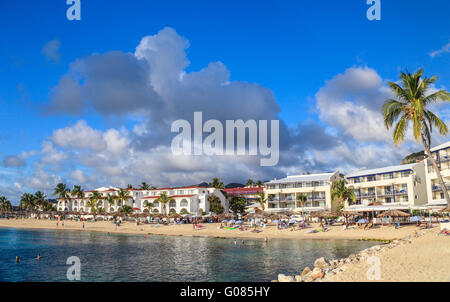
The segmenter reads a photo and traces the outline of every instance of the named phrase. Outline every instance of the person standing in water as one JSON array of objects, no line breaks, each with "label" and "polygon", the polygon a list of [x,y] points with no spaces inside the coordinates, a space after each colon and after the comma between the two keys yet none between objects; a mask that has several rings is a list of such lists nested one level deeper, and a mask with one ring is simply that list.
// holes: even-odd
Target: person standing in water
[{"label": "person standing in water", "polygon": [[41,258],[40,254],[37,255],[37,260],[40,260]]},{"label": "person standing in water", "polygon": [[19,258],[19,257],[20,256],[16,256],[16,263],[18,263],[23,259]]}]

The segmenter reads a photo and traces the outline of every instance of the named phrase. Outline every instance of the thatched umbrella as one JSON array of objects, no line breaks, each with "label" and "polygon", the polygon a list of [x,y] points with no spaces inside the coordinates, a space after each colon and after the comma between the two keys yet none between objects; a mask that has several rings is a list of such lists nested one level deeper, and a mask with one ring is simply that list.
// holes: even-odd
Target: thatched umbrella
[{"label": "thatched umbrella", "polygon": [[444,212],[442,213],[446,212],[450,212],[450,207],[448,206],[445,208],[440,210],[439,212]]},{"label": "thatched umbrella", "polygon": [[377,217],[387,217],[385,216],[391,217],[393,218],[392,222],[395,223],[395,218],[398,217],[408,217],[411,215],[409,214],[399,210],[389,210],[384,212],[383,212],[378,215]]},{"label": "thatched umbrella", "polygon": [[181,215],[176,213],[171,215],[170,214],[169,218],[177,218],[181,217]]},{"label": "thatched umbrella", "polygon": [[379,206],[383,204],[378,202],[373,202],[367,205],[370,206]]},{"label": "thatched umbrella", "polygon": [[289,219],[289,216],[288,216],[283,213],[284,214],[272,214],[269,218],[272,220]]},{"label": "thatched umbrella", "polygon": [[288,216],[297,215],[298,215],[298,213],[293,211],[285,211],[287,212],[283,212],[281,213]]},{"label": "thatched umbrella", "polygon": [[234,219],[236,216],[230,213],[223,213],[219,215],[218,214],[219,219],[223,220],[228,219]]},{"label": "thatched umbrella", "polygon": [[384,212],[383,212],[378,215],[377,217],[387,217],[385,216],[392,217],[408,217],[411,215],[409,214],[399,210],[389,210]]},{"label": "thatched umbrella", "polygon": [[309,216],[315,218],[313,217],[322,218],[329,218],[339,216],[339,214],[331,212],[332,211],[313,211],[315,212],[311,212]]},{"label": "thatched umbrella", "polygon": [[260,218],[264,218],[264,214],[260,213],[251,213],[246,215],[242,218],[247,219]]}]

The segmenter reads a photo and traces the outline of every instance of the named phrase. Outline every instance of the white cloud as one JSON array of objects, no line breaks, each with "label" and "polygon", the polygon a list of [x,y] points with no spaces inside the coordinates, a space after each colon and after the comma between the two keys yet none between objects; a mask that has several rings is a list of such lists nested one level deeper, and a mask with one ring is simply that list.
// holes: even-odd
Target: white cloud
[{"label": "white cloud", "polygon": [[47,61],[55,63],[59,63],[60,61],[60,52],[59,52],[61,44],[59,40],[57,38],[46,43],[43,47],[41,51],[41,54],[45,57]]},{"label": "white cloud", "polygon": [[439,49],[431,52],[429,55],[433,58],[444,53],[450,53],[450,41],[445,45],[443,46]]}]

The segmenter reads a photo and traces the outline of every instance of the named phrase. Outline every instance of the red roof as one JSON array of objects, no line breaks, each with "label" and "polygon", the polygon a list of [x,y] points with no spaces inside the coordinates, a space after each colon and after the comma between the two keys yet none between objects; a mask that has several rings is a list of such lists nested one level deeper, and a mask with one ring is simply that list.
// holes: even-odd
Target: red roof
[{"label": "red roof", "polygon": [[222,190],[229,194],[254,194],[261,193],[264,189],[264,187],[254,187],[250,188],[232,188]]},{"label": "red roof", "polygon": [[[185,197],[188,198],[196,195],[194,194],[190,195],[175,195],[167,197],[169,198],[181,198]],[[146,197],[141,198],[143,199],[149,199],[158,198],[161,196],[148,196]]]}]

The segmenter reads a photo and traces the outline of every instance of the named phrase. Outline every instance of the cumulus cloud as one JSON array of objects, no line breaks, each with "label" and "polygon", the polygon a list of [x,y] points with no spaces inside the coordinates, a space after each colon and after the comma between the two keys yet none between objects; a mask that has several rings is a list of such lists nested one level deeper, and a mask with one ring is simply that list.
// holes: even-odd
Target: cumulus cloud
[{"label": "cumulus cloud", "polygon": [[29,157],[34,155],[35,154],[34,150],[29,152],[21,152],[20,154],[14,155],[9,155],[5,156],[1,162],[1,166],[8,168],[21,168],[26,166],[27,164],[26,159]]},{"label": "cumulus cloud", "polygon": [[55,39],[46,43],[43,47],[41,51],[41,54],[45,57],[48,62],[59,63],[60,61],[60,48],[61,44],[59,40],[60,39]]},{"label": "cumulus cloud", "polygon": [[189,62],[186,52],[190,42],[171,28],[164,28],[156,34],[142,38],[133,54],[117,51],[94,54],[74,61],[55,87],[50,90],[49,101],[44,110],[50,114],[67,114],[80,117],[86,112],[93,112],[105,118],[116,117],[137,121],[130,127],[112,128],[104,130],[96,129],[83,120],[56,130],[43,142],[39,160],[35,163],[34,173],[24,180],[25,185],[34,188],[50,187],[61,181],[66,181],[70,184],[84,184],[90,188],[102,185],[112,185],[123,186],[129,183],[135,184],[146,181],[158,186],[193,184],[219,177],[226,182],[244,181],[249,178],[265,180],[290,174],[339,170],[347,172],[364,167],[371,168],[387,165],[398,164],[402,157],[411,152],[420,150],[420,145],[409,142],[398,148],[394,147],[390,133],[384,129],[381,113],[381,106],[386,99],[392,97],[384,79],[373,69],[366,67],[352,67],[326,81],[315,95],[314,104],[317,118],[299,122],[296,127],[289,128],[280,120],[280,160],[278,166],[261,168],[258,156],[180,156],[172,154],[170,144],[174,135],[170,131],[170,125],[175,120],[184,119],[192,122],[194,111],[202,112],[204,121],[214,119],[224,122],[228,120],[279,120],[280,107],[271,90],[258,84],[231,80],[230,72],[223,62],[212,62],[200,70],[187,72]]}]

